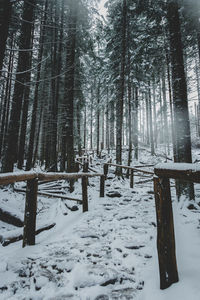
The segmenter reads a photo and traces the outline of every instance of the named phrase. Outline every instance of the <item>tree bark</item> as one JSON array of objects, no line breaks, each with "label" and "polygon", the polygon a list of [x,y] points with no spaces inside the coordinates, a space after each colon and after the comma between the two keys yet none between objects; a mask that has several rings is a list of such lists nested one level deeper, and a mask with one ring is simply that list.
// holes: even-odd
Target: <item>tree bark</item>
[{"label": "tree bark", "polygon": [[[75,68],[75,62],[76,64],[75,58],[76,46],[77,14],[77,9],[75,1],[70,0],[70,8],[68,28],[68,33],[69,39],[67,42],[66,66],[67,71],[65,79],[65,88],[66,110],[66,115],[65,132],[67,156],[67,172],[72,173],[75,168],[75,164],[74,141],[74,121],[73,123],[74,117],[74,90]],[[71,180],[70,187],[70,191],[73,192],[73,183]]]},{"label": "tree bark", "polygon": [[[22,104],[22,100],[24,93],[24,89],[27,76],[27,72],[29,68],[30,64],[31,55],[31,51],[19,51],[17,70],[17,72],[14,90],[12,105],[10,120],[8,131],[8,135],[5,149],[4,150],[4,155],[2,163],[2,172],[13,172],[14,162],[16,162],[17,156],[17,149],[19,132],[21,112]],[[34,9],[36,1],[37,0],[33,0],[31,4],[27,2],[24,2],[22,21],[21,31],[20,38],[20,50],[27,49],[31,49],[32,35],[32,29],[34,18]]]},{"label": "tree bark", "polygon": [[[127,29],[126,31],[127,21],[127,1],[123,0],[122,20],[121,35],[121,55],[120,74],[120,78],[119,82],[117,99],[116,108],[116,163],[121,165],[122,161],[122,137],[123,117],[123,108],[124,100],[125,80],[125,70],[126,50],[126,35]],[[117,167],[116,170],[116,175],[121,177],[122,173],[122,169]]]},{"label": "tree bark", "polygon": [[136,87],[134,91],[135,91],[134,104],[134,120],[133,124],[134,128],[133,137],[133,142],[135,150],[134,155],[134,157],[137,161],[138,159],[138,88]]},{"label": "tree bark", "polygon": [[[190,163],[192,162],[191,143],[190,129],[189,116],[187,94],[187,87],[184,68],[183,51],[181,36],[181,32],[179,16],[179,9],[177,0],[170,0],[167,6],[167,15],[169,27],[170,55],[171,58],[172,74],[173,102],[174,106],[174,116],[176,135],[176,139],[177,149],[175,161],[178,162],[185,162]],[[183,184],[178,184],[178,197],[182,194],[188,195],[190,199],[194,199],[194,188],[193,184]]]},{"label": "tree bark", "polygon": [[9,26],[11,17],[12,9],[12,2],[7,0],[2,0],[0,3],[0,46],[1,44],[0,51],[0,78],[2,74],[2,72],[1,71],[3,67],[3,63],[5,52],[7,39],[8,37]]},{"label": "tree bark", "polygon": [[[39,89],[41,74],[41,64],[39,64],[37,68],[36,86],[35,87],[34,98],[32,111],[31,124],[30,134],[29,141],[27,157],[26,168],[27,171],[31,169],[33,165],[33,152],[34,148],[35,134],[37,117],[37,113],[39,93]],[[46,13],[44,16],[44,19],[41,24],[40,33],[40,49],[38,55],[38,60],[39,62],[42,60],[44,48],[44,44],[43,46],[44,40],[45,26],[41,26],[46,24]],[[45,6],[45,12],[47,9],[47,0]]]},{"label": "tree bark", "polygon": [[151,153],[151,155],[154,155],[155,153],[154,142],[153,131],[153,127],[152,112],[151,96],[151,92],[150,83],[149,84],[149,91],[148,95],[149,109],[149,121],[150,137]]}]

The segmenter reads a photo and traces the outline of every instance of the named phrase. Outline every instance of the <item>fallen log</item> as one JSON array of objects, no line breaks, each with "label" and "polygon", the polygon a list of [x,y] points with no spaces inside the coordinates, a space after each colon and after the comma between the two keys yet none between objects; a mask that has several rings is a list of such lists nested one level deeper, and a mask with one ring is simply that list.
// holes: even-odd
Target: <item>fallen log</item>
[{"label": "fallen log", "polygon": [[[23,234],[19,234],[21,235],[10,237],[6,237],[5,239],[2,235],[1,238],[1,243],[3,247],[7,246],[12,243],[19,241],[23,239]],[[56,223],[53,223],[49,225],[45,225],[45,226],[40,228],[36,230],[35,234],[37,235],[44,231],[46,231],[52,229],[54,226],[55,228]]]},{"label": "fallen log", "polygon": [[[38,193],[38,195],[47,197],[52,198],[57,198],[69,200],[78,202],[78,203],[82,204],[82,200],[74,198],[68,197],[69,196],[65,196],[58,194],[53,194],[45,192],[42,192],[38,191],[37,195]],[[15,191],[20,192],[26,193],[26,191],[27,190],[23,189],[14,188]]]},{"label": "fallen log", "polygon": [[12,213],[2,208],[0,208],[0,220],[6,223],[13,225],[17,227],[23,227],[23,221],[18,217]]},{"label": "fallen log", "polygon": [[103,165],[107,164],[105,165],[112,166],[122,168],[122,169],[133,170],[136,172],[141,172],[141,173],[154,175],[154,173],[150,171],[143,170],[138,168],[127,166],[116,164],[110,163],[106,163]]},{"label": "fallen log", "polygon": [[153,181],[153,178],[150,179],[136,182],[136,184],[140,184],[147,183]]}]

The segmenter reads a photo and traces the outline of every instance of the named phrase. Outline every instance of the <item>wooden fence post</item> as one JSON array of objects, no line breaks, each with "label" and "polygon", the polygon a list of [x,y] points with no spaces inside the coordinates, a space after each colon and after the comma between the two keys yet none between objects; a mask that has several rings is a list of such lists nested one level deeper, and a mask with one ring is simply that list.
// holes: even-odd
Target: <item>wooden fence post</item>
[{"label": "wooden fence post", "polygon": [[106,164],[105,163],[103,169],[104,167],[104,171],[105,181],[107,179],[108,171],[108,167],[110,167]]},{"label": "wooden fence post", "polygon": [[[83,165],[83,171],[84,173],[88,173],[89,165],[88,161],[87,163],[86,161]],[[87,185],[89,185],[89,179],[87,178],[86,177]]]},{"label": "wooden fence post", "polygon": [[130,180],[130,188],[133,188],[134,186],[134,170],[131,169]]},{"label": "wooden fence post", "polygon": [[77,160],[75,163],[75,172],[78,173],[79,171],[79,164]]},{"label": "wooden fence post", "polygon": [[88,201],[87,186],[87,177],[83,177],[82,180],[82,194],[83,208],[83,212],[89,211],[88,210]]},{"label": "wooden fence post", "polygon": [[104,175],[100,177],[100,197],[104,197],[105,193],[105,176]]},{"label": "wooden fence post", "polygon": [[83,172],[87,173],[88,172],[88,168],[89,166],[88,162],[84,162],[83,167]]},{"label": "wooden fence post", "polygon": [[29,180],[27,181],[26,196],[25,212],[24,217],[24,223],[23,242],[23,248],[27,245],[35,245],[35,239],[36,223],[37,203],[38,180],[36,177],[35,179]]},{"label": "wooden fence post", "polygon": [[166,289],[174,283],[178,282],[178,275],[176,259],[175,246],[174,226],[173,217],[171,197],[170,188],[170,183],[168,178],[154,178],[154,188],[156,208],[157,224],[157,245],[159,265],[160,277],[160,289]]}]

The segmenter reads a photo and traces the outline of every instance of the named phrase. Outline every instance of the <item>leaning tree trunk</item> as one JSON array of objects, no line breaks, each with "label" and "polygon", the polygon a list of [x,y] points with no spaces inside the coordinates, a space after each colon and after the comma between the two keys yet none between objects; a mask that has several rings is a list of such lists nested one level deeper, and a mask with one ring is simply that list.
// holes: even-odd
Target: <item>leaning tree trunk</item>
[{"label": "leaning tree trunk", "polygon": [[[177,150],[176,157],[176,162],[184,162],[191,163],[192,161],[191,144],[190,127],[188,106],[187,93],[187,87],[184,68],[183,51],[181,36],[181,32],[179,16],[179,9],[177,0],[170,0],[167,6],[167,15],[169,27],[170,55],[171,58],[172,76],[173,102],[174,106],[174,117],[175,125]],[[191,198],[189,199],[194,199],[194,189],[193,184],[186,184],[180,183],[178,190],[178,196],[185,194]]]}]

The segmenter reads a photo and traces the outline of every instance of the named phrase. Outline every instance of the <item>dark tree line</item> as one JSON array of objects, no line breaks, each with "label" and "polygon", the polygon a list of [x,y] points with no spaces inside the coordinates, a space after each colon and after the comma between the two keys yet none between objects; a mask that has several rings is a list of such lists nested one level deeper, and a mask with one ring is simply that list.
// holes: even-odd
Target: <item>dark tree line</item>
[{"label": "dark tree line", "polygon": [[[115,151],[117,164],[123,163],[123,148],[128,150],[126,165],[140,157],[140,148],[147,147],[153,156],[162,151],[166,157],[172,149],[175,162],[192,162],[191,135],[200,136],[200,24],[200,5],[198,0],[140,1],[132,0],[106,1],[108,19],[104,20],[96,11],[97,1],[82,0],[40,0],[28,1],[0,1],[0,8],[0,120],[1,124],[0,137],[1,172],[12,172],[15,166],[21,169],[29,170],[37,165],[44,165],[47,171],[63,171],[72,172],[76,171],[75,156],[88,149],[96,150],[97,156],[101,156],[101,150]],[[196,98],[195,103],[195,114],[189,114],[188,102],[195,89]],[[121,169],[117,167],[116,174],[121,176]]]}]

